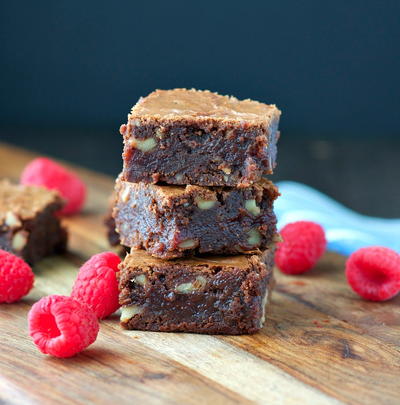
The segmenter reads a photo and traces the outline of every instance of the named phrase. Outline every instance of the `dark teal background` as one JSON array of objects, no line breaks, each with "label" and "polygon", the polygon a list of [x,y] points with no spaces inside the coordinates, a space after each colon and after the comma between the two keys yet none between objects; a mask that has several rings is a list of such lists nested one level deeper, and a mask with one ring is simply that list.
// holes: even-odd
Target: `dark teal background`
[{"label": "dark teal background", "polygon": [[104,127],[115,128],[124,119],[129,109],[141,95],[145,95],[155,88],[196,87],[277,104],[284,112],[282,124],[286,136],[391,136],[399,134],[400,80],[400,0],[300,1],[296,0],[254,1],[104,1],[49,0],[45,1],[1,1],[0,76],[2,80],[0,126],[39,126]]}]

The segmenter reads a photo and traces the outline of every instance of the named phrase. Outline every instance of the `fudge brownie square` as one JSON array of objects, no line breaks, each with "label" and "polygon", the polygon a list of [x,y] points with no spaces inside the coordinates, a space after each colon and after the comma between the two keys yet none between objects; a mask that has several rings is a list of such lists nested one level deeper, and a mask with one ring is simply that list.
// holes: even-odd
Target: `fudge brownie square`
[{"label": "fudge brownie square", "polygon": [[121,312],[121,323],[124,328],[152,331],[169,332],[188,332],[214,334],[248,334],[257,332],[263,325],[265,320],[265,308],[274,284],[273,273],[273,258],[274,250],[272,246],[260,255],[244,255],[217,257],[181,259],[169,261],[154,258],[143,251],[132,250],[121,264],[118,276],[119,280]]},{"label": "fudge brownie square", "polygon": [[166,183],[179,185],[188,184],[204,186],[248,186],[260,180],[263,175],[272,173],[275,166],[277,148],[276,144],[279,136],[278,125],[281,113],[275,105],[269,105],[251,100],[239,100],[234,97],[224,96],[208,91],[175,89],[173,90],[156,90],[145,98],[141,98],[128,115],[128,123],[121,126],[120,131],[124,139],[123,166],[123,180],[134,182]]},{"label": "fudge brownie square", "polygon": [[155,257],[169,259],[198,254],[211,254],[218,255],[250,253],[265,249],[271,241],[276,231],[276,219],[273,209],[273,202],[279,194],[276,187],[267,179],[246,188],[203,187],[190,185],[184,186],[158,185],[143,183],[132,183],[116,179],[116,199],[113,213],[116,229],[122,245],[138,249],[142,248]]},{"label": "fudge brownie square", "polygon": [[51,191],[44,188],[33,186],[15,185],[5,180],[0,181],[0,248],[11,252],[21,257],[30,264],[33,264],[45,256],[55,253],[60,253],[64,252],[66,248],[67,236],[66,230],[61,226],[60,220],[55,213],[63,207],[64,202],[55,191]]}]

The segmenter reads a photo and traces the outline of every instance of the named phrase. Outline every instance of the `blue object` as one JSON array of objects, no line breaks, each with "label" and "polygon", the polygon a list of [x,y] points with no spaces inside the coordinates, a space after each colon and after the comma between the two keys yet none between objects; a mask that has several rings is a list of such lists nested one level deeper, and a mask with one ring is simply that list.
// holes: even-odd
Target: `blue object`
[{"label": "blue object", "polygon": [[301,220],[309,220],[320,224],[325,230],[328,243],[328,249],[342,254],[348,255],[362,247],[374,245],[384,246],[400,252],[400,219],[386,219],[364,216],[349,209],[320,192],[306,185],[289,181],[284,181],[277,184],[281,195],[275,203],[275,210],[278,220],[278,228],[280,229],[288,223]]}]

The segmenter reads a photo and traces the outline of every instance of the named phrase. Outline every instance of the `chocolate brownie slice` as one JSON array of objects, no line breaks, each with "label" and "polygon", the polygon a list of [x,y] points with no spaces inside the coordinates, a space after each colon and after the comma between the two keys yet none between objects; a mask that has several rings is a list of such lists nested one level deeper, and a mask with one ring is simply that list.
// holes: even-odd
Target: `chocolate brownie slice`
[{"label": "chocolate brownie slice", "polygon": [[153,256],[165,259],[171,259],[196,254],[232,254],[249,253],[265,249],[272,239],[276,231],[276,219],[273,209],[273,202],[279,194],[276,187],[267,179],[246,188],[232,188],[191,186],[161,186],[152,184],[127,182],[117,179],[116,184],[116,199],[113,212],[116,230],[120,237],[121,244],[138,249],[143,247]]},{"label": "chocolate brownie slice", "polygon": [[42,258],[53,253],[59,253],[64,252],[66,248],[67,236],[66,230],[60,225],[60,219],[54,214],[61,209],[64,203],[57,193],[40,187],[32,186],[15,185],[5,180],[0,181],[0,248],[11,252],[21,257],[30,264],[33,264]]},{"label": "chocolate brownie slice", "polygon": [[120,302],[122,306],[121,323],[124,328],[152,331],[173,332],[189,332],[213,334],[240,334],[255,333],[263,326],[265,319],[265,309],[273,284],[273,248],[269,248],[261,255],[243,255],[224,257],[182,259],[171,261],[166,261],[154,258],[143,251],[132,250],[121,264],[119,274]]},{"label": "chocolate brownie slice", "polygon": [[271,174],[275,165],[277,148],[276,144],[279,136],[278,127],[280,112],[275,105],[269,105],[247,99],[241,101],[233,97],[225,96],[207,91],[175,89],[173,90],[157,90],[146,97],[139,100],[128,116],[128,123],[121,126],[120,131],[124,138],[123,167],[123,180],[134,182],[148,182],[155,183],[162,182],[179,185],[188,184],[206,186],[248,186],[260,180],[263,174]]}]

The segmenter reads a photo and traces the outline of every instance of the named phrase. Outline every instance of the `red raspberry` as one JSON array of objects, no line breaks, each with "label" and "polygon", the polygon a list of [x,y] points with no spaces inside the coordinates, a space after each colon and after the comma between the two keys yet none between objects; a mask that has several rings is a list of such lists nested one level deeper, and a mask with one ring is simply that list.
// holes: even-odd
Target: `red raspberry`
[{"label": "red raspberry", "polygon": [[278,243],[275,258],[275,262],[278,268],[283,272],[287,274],[300,274],[309,270],[314,266],[325,251],[326,247],[326,240],[323,228],[318,224],[308,221],[299,221],[285,225],[280,232],[284,242]]},{"label": "red raspberry", "polygon": [[0,249],[0,303],[10,303],[18,301],[30,291],[33,285],[34,279],[34,275],[29,265],[20,258],[10,253]]},{"label": "red raspberry", "polygon": [[104,252],[93,256],[82,266],[75,281],[72,291],[71,296],[78,301],[86,303],[95,313],[98,318],[102,319],[114,313],[120,306],[118,300],[119,292],[116,274],[121,259],[114,252]]},{"label": "red raspberry", "polygon": [[44,297],[33,305],[28,315],[29,331],[32,338],[35,344],[42,353],[52,355],[58,357],[70,357],[80,352],[95,341],[99,330],[99,323],[94,313],[85,305],[69,297],[56,295]]},{"label": "red raspberry", "polygon": [[400,290],[400,255],[389,248],[376,246],[362,248],[351,254],[346,263],[346,277],[352,289],[362,297],[368,300],[377,301],[382,301],[387,300],[395,296]]},{"label": "red raspberry", "polygon": [[86,187],[85,185],[76,174],[69,171],[57,163],[47,158],[37,158],[32,161],[26,166],[21,175],[21,183],[28,185],[36,185],[45,187],[52,190],[57,190],[66,201],[66,205],[60,210],[60,215],[67,215],[79,212],[81,209],[84,203],[86,195]]}]

